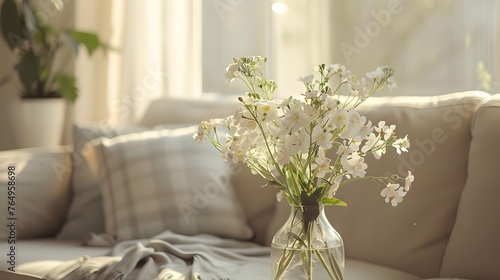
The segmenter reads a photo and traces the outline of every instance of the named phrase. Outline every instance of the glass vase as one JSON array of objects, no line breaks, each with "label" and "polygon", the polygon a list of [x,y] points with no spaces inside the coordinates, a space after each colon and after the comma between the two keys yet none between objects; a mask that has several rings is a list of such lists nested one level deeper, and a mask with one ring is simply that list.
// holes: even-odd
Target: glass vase
[{"label": "glass vase", "polygon": [[342,238],[338,233],[331,225],[325,215],[324,206],[320,204],[311,206],[292,206],[290,215],[287,221],[274,236],[271,244],[272,250],[271,256],[272,266],[273,280],[290,280],[294,279],[321,280],[338,280],[343,279],[344,263],[344,250]]}]

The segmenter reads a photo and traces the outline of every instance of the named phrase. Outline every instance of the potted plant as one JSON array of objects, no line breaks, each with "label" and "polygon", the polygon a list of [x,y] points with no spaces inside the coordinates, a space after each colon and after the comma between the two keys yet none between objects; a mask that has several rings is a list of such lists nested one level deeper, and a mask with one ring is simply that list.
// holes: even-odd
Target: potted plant
[{"label": "potted plant", "polygon": [[[36,146],[58,144],[61,138],[64,115],[65,101],[74,102],[78,95],[75,76],[56,67],[54,60],[64,47],[69,48],[74,55],[78,54],[79,46],[83,45],[91,56],[97,48],[106,48],[96,34],[69,29],[61,30],[51,25],[43,20],[39,11],[32,0],[3,0],[0,12],[0,21],[2,37],[19,58],[14,68],[20,84],[19,93],[22,100],[21,104],[30,108],[16,109],[16,116],[11,120],[20,123],[15,127],[22,130],[24,134],[29,131],[35,130],[41,127],[34,122],[47,116],[55,116],[53,121],[42,121],[43,132],[47,130],[47,125],[57,121],[60,123],[55,125],[57,132],[46,132],[48,136],[54,139],[49,142],[37,144],[31,141],[35,139],[40,140],[40,135],[32,136],[21,135],[15,139],[17,146]],[[51,4],[59,11],[63,8],[63,2],[59,0],[50,0]],[[51,108],[41,109],[40,106],[50,106],[46,103],[58,103],[59,109]],[[9,75],[2,79],[4,83],[12,80],[13,76]],[[40,109],[40,117],[34,114]],[[19,141],[29,142],[20,145]],[[33,128],[26,128],[30,123]],[[58,109],[61,113],[54,113]]]}]

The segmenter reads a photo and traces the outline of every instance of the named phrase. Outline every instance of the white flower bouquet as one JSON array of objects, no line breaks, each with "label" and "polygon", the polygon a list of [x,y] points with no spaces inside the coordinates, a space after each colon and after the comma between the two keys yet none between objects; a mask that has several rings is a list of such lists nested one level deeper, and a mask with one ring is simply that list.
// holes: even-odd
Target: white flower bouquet
[{"label": "white flower bouquet", "polygon": [[[226,77],[231,81],[239,79],[245,83],[249,90],[244,98],[240,97],[241,105],[234,114],[222,119],[212,119],[202,122],[194,137],[196,141],[208,140],[220,151],[223,159],[245,163],[255,174],[259,174],[279,190],[278,200],[285,198],[291,206],[346,205],[334,196],[341,185],[361,179],[370,180],[381,186],[381,196],[394,206],[400,203],[410,188],[414,176],[409,172],[406,178],[395,175],[387,177],[366,176],[367,165],[364,159],[369,153],[378,159],[391,147],[395,148],[397,153],[406,152],[410,145],[408,137],[398,138],[395,134],[395,125],[389,125],[382,121],[375,126],[355,109],[376,92],[386,87],[392,90],[396,86],[393,76],[393,70],[385,66],[368,73],[360,80],[343,66],[337,64],[328,66],[322,64],[317,67],[318,79],[313,75],[298,78],[305,86],[305,91],[300,95],[282,99],[273,99],[273,93],[277,87],[276,82],[265,77],[265,67],[266,59],[258,56],[237,58],[226,68]],[[306,248],[312,231],[307,230],[317,214],[305,218],[304,229],[295,238]],[[280,261],[281,270],[273,279],[279,279],[289,265],[291,252],[285,253]],[[332,265],[329,269],[330,279],[341,279],[338,265]],[[304,263],[312,263],[305,253]],[[223,130],[226,136],[220,135]],[[307,276],[312,277],[310,271]]]},{"label": "white flower bouquet", "polygon": [[[357,179],[369,179],[382,186],[381,195],[394,206],[401,202],[409,189],[414,176],[409,173],[405,179],[395,175],[388,177],[365,176],[368,165],[364,162],[365,155],[372,154],[378,159],[385,153],[387,147],[394,147],[398,153],[406,152],[410,145],[408,137],[398,138],[395,134],[395,125],[387,125],[383,120],[375,126],[356,111],[357,107],[369,97],[386,86],[392,90],[396,85],[393,78],[393,70],[387,67],[378,67],[375,71],[367,73],[365,78],[358,79],[342,66],[337,64],[328,66],[323,64],[318,66],[319,80],[315,80],[313,75],[299,78],[304,84],[307,90],[299,97],[291,97],[284,99],[273,99],[273,93],[277,86],[275,82],[265,77],[265,58],[254,56],[234,59],[234,63],[227,67],[226,77],[231,81],[241,79],[248,87],[247,97],[238,99],[243,103],[234,114],[222,119],[212,119],[202,122],[194,137],[196,141],[209,140],[221,153],[223,159],[230,159],[235,163],[242,161],[255,173],[263,177],[280,190],[279,198],[284,196],[291,205],[302,205],[301,197],[303,192],[326,205],[346,205],[334,196],[340,186]],[[226,128],[226,139],[223,143],[218,134],[220,126]],[[337,157],[333,159],[325,156],[330,149],[335,149]],[[345,96],[341,94],[343,88],[347,88],[349,95]],[[337,84],[329,85],[334,78]],[[405,182],[402,187],[399,182]]]}]

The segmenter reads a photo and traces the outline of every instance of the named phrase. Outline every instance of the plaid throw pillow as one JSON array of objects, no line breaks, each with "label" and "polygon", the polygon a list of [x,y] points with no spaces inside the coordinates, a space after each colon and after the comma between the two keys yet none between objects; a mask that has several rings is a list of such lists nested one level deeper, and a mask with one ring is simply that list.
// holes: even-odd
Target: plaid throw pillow
[{"label": "plaid throw pillow", "polygon": [[252,231],[246,224],[245,217],[229,181],[231,170],[228,164],[221,159],[217,151],[207,143],[201,145],[194,142],[192,136],[197,130],[197,125],[183,128],[148,131],[119,136],[111,139],[99,138],[89,143],[85,148],[84,155],[92,170],[95,174],[102,192],[106,232],[114,236],[118,241],[142,238],[149,238],[167,229],[180,234],[192,235],[203,233],[238,239],[248,239],[252,237]]}]

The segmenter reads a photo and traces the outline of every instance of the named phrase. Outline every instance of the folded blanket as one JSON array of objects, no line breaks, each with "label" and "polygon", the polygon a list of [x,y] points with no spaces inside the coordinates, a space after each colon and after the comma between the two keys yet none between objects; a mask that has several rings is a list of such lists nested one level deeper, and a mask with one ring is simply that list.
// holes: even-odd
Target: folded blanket
[{"label": "folded blanket", "polygon": [[[87,279],[96,280],[126,279],[191,280],[248,280],[269,279],[271,274],[270,251],[269,247],[262,247],[253,243],[220,238],[205,234],[193,236],[184,236],[167,231],[151,239],[145,240],[124,241],[114,245],[109,256],[91,258],[83,257],[77,260],[63,262],[44,276],[47,280]],[[88,244],[104,245],[106,238],[95,235],[94,239],[89,240]]]}]

